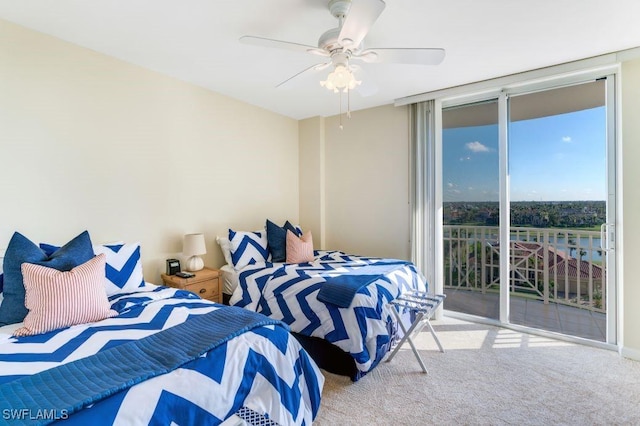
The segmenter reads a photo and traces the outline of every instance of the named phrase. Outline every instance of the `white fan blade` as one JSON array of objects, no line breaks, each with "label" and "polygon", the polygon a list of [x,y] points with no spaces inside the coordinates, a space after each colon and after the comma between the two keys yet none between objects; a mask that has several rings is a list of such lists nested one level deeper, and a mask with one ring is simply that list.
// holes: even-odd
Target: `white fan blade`
[{"label": "white fan blade", "polygon": [[342,26],[338,39],[341,45],[347,48],[352,47],[358,47],[382,12],[387,4],[382,0],[352,0],[352,3]]},{"label": "white fan blade", "polygon": [[239,41],[246,44],[264,47],[276,48],[309,53],[321,56],[329,56],[329,53],[316,47],[302,44],[266,38],[254,36],[241,36]]},{"label": "white fan blade", "polygon": [[325,63],[315,64],[303,70],[283,81],[276,86],[276,88],[289,88],[293,87],[292,82],[298,77],[310,71],[319,71],[325,69],[332,64],[331,62]]},{"label": "white fan blade", "polygon": [[445,50],[438,48],[372,48],[364,51],[357,55],[352,56],[353,59],[360,59],[366,62],[373,63],[390,63],[407,64],[430,65],[436,65],[441,63],[445,56]]}]

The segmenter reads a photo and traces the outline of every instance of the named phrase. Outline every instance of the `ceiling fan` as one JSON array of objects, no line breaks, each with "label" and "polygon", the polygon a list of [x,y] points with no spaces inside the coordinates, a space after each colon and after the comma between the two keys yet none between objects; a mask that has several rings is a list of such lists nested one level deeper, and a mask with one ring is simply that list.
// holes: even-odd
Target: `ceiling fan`
[{"label": "ceiling fan", "polygon": [[386,6],[384,0],[330,0],[328,4],[329,11],[339,22],[338,27],[330,29],[320,36],[317,47],[298,43],[271,39],[262,37],[246,35],[240,38],[241,42],[252,45],[286,49],[324,57],[328,60],[305,69],[280,83],[275,87],[281,87],[303,74],[312,71],[317,71],[333,66],[333,70],[325,81],[321,81],[322,86],[330,90],[348,92],[358,86],[361,82],[356,79],[353,72],[359,70],[358,66],[352,65],[350,61],[361,61],[365,63],[383,63],[433,65],[437,65],[444,59],[445,53],[444,49],[436,48],[367,48],[363,47],[363,41],[367,34]]}]

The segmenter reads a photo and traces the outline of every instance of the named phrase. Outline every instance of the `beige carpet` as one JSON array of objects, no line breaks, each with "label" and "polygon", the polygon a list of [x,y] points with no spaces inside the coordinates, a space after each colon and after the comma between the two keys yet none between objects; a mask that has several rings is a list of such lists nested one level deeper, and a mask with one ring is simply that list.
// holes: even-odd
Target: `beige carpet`
[{"label": "beige carpet", "polygon": [[555,340],[485,325],[446,318],[432,322],[447,352],[440,354],[428,331],[423,331],[416,341],[430,373],[423,374],[408,344],[396,356],[391,363],[384,362],[355,384],[347,378],[324,372],[326,379],[321,407],[314,425],[446,425],[450,424],[473,425],[521,425],[525,424],[546,425],[629,425],[640,424],[640,363],[622,358],[615,352]]}]

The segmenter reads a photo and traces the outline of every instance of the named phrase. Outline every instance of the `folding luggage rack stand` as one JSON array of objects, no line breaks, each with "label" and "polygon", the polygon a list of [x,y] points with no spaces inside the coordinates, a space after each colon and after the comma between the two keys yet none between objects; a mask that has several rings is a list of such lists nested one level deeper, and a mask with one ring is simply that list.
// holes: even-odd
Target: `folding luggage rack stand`
[{"label": "folding luggage rack stand", "polygon": [[[385,361],[390,362],[403,344],[408,341],[424,373],[428,372],[416,348],[412,339],[427,325],[433,337],[441,352],[445,352],[443,347],[430,322],[430,319],[446,297],[444,294],[441,295],[412,290],[401,295],[389,303],[394,308],[391,309],[405,334]],[[405,312],[410,311],[412,318],[415,314],[413,321],[408,330],[406,328],[402,320],[400,312]]]}]

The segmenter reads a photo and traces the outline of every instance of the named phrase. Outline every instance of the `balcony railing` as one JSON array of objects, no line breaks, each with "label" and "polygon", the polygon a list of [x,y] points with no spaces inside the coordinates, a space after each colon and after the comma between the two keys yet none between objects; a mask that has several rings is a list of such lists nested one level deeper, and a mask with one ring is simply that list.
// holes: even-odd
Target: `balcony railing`
[{"label": "balcony railing", "polygon": [[[510,257],[509,290],[512,295],[537,299],[545,303],[554,302],[598,312],[605,312],[606,253],[600,249],[600,232],[569,229],[555,229],[512,227],[510,231]],[[445,288],[487,292],[498,292],[500,283],[499,256],[499,227],[444,225],[444,260]]]}]

